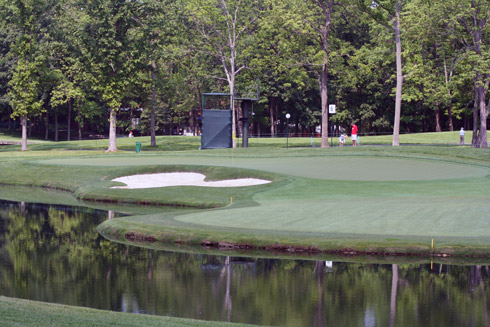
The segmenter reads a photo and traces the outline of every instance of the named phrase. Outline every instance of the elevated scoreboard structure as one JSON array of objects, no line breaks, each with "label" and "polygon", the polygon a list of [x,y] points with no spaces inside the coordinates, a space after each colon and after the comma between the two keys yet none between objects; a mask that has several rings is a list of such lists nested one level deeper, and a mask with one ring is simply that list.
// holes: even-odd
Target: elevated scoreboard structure
[{"label": "elevated scoreboard structure", "polygon": [[230,94],[232,93],[204,93],[202,96],[202,111],[201,116],[202,122],[201,149],[231,148],[233,144],[232,117],[232,103],[235,101],[241,101],[242,115],[239,119],[243,123],[242,147],[248,147],[249,114],[251,110],[253,101],[258,101],[260,93],[258,84],[253,92],[249,92]]},{"label": "elevated scoreboard structure", "polygon": [[201,116],[202,122],[201,149],[232,148],[232,107],[233,95],[226,93],[206,93],[202,95],[202,111]]}]

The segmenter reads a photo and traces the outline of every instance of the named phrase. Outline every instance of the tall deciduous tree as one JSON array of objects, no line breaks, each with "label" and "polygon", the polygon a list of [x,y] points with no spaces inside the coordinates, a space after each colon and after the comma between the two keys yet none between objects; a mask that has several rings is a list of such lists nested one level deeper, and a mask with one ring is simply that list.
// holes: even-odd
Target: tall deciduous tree
[{"label": "tall deciduous tree", "polygon": [[[221,64],[232,96],[235,92],[236,82],[236,77],[240,71],[246,68],[246,63],[244,53],[246,37],[250,32],[257,18],[257,3],[250,0],[190,0],[188,3],[188,12],[196,30],[198,31],[202,38],[202,47],[198,47],[217,58]],[[232,118],[233,148],[236,148],[236,141],[235,137],[236,129],[236,121],[235,102],[231,101]]]},{"label": "tall deciduous tree", "polygon": [[80,19],[84,33],[83,33],[85,64],[89,66],[94,82],[93,88],[100,94],[103,101],[107,106],[109,111],[109,143],[107,151],[112,152],[117,151],[116,138],[116,115],[132,87],[132,81],[135,77],[135,68],[139,52],[133,46],[130,31],[138,25],[136,20],[144,3],[139,1],[115,0],[90,0],[80,4],[83,15]]},{"label": "tall deciduous tree", "polygon": [[[55,76],[55,84],[50,92],[49,100],[52,108],[67,108],[66,122],[67,128],[67,140],[71,140],[72,108],[78,109],[81,102],[87,95],[88,88],[83,89],[85,81],[88,77],[86,69],[82,63],[82,58],[80,50],[80,25],[74,24],[78,16],[78,9],[75,4],[69,1],[59,1],[60,5],[55,12],[53,19],[54,25],[49,31],[50,42],[48,44],[46,51],[49,55],[49,61],[50,67]],[[81,131],[80,116],[79,114],[78,135],[81,139]]]},{"label": "tall deciduous tree", "polygon": [[11,113],[11,108],[10,99],[8,93],[8,83],[12,77],[13,69],[15,66],[15,57],[11,51],[11,49],[14,45],[18,32],[7,20],[10,15],[6,9],[8,8],[3,8],[0,12],[0,112],[3,117],[8,117],[8,129],[10,130],[12,126]]},{"label": "tall deciduous tree", "polygon": [[156,146],[156,128],[157,106],[157,97],[164,95],[162,91],[168,88],[163,84],[167,84],[170,67],[178,61],[177,57],[182,53],[181,46],[183,42],[187,37],[186,28],[188,25],[183,14],[184,9],[184,5],[182,1],[167,0],[156,0],[146,4],[141,16],[137,21],[140,27],[139,32],[135,35],[134,40],[140,44],[139,48],[143,51],[141,70],[147,70],[149,78],[144,78],[142,84],[149,85],[150,91],[149,99],[150,105],[150,126],[151,146]]},{"label": "tall deciduous tree", "polygon": [[330,33],[332,29],[332,17],[334,6],[339,4],[337,0],[311,0],[313,4],[317,6],[320,12],[312,17],[311,16],[306,18],[306,22],[310,25],[313,30],[317,32],[316,38],[319,42],[323,53],[322,57],[320,78],[319,79],[321,102],[321,124],[322,128],[321,141],[321,148],[329,147],[328,140],[328,93],[329,61],[329,56],[331,51],[330,46]]},{"label": "tall deciduous tree", "polygon": [[451,16],[448,16],[445,7],[447,3],[443,1],[436,1],[414,0],[406,6],[405,48],[404,53],[407,69],[412,73],[407,76],[407,86],[402,98],[408,102],[413,101],[421,102],[430,112],[435,113],[436,131],[441,131],[443,127],[441,122],[443,110],[447,110],[449,131],[454,131],[452,106],[455,80],[459,79],[460,63],[467,55],[463,46],[456,42],[454,35],[455,29]]},{"label": "tall deciduous tree", "polygon": [[42,26],[41,22],[45,15],[49,10],[51,3],[50,1],[32,0],[17,0],[12,2],[2,1],[2,6],[7,6],[10,10],[12,22],[16,25],[19,31],[19,35],[12,50],[17,59],[17,64],[15,68],[11,79],[9,83],[10,89],[9,93],[13,110],[12,117],[21,117],[22,134],[21,149],[27,151],[27,129],[28,117],[36,114],[41,111],[43,102],[40,98],[40,75],[46,59],[39,49],[39,42],[42,36]]},{"label": "tall deciduous tree", "polygon": [[473,135],[472,146],[478,148],[488,148],[487,135],[487,125],[488,111],[486,101],[486,94],[488,91],[490,83],[490,49],[488,45],[488,40],[490,36],[490,2],[482,0],[451,0],[445,2],[446,14],[452,16],[454,20],[461,28],[459,35],[455,35],[465,47],[469,54],[467,58],[473,68],[472,72],[475,92],[475,103],[473,115]]},{"label": "tall deciduous tree", "polygon": [[[310,86],[311,80],[307,73],[303,59],[307,56],[309,38],[296,32],[301,25],[301,17],[294,10],[294,1],[268,0],[265,7],[258,20],[258,27],[255,33],[255,41],[254,50],[250,64],[251,69],[244,74],[249,80],[258,75],[260,82],[261,101],[267,104],[269,111],[268,121],[270,125],[270,135],[275,136],[277,132],[277,126],[276,122],[280,119],[279,114],[279,108],[285,106],[288,101],[298,104],[301,100],[299,94],[304,94],[306,88]],[[292,117],[298,117],[300,113],[291,112]]]},{"label": "tall deciduous tree", "polygon": [[401,115],[402,92],[403,80],[404,80],[402,62],[401,25],[401,13],[405,0],[359,0],[360,7],[378,22],[382,24],[388,28],[393,30],[394,34],[396,65],[396,80],[395,107],[393,130],[393,146],[399,146],[400,119]]}]

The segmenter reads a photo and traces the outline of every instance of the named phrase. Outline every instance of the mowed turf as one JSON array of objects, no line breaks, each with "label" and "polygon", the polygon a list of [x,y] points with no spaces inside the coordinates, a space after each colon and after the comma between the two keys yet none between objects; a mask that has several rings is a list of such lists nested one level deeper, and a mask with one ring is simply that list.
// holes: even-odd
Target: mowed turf
[{"label": "mowed turf", "polygon": [[[262,238],[277,233],[290,238],[301,239],[319,240],[357,239],[372,245],[380,244],[395,246],[400,242],[412,241],[412,244],[424,244],[428,247],[431,239],[435,239],[436,245],[477,247],[490,245],[490,171],[488,167],[447,161],[397,157],[382,157],[349,155],[261,157],[252,158],[227,156],[185,155],[144,155],[136,157],[112,157],[100,158],[43,160],[38,163],[80,166],[128,166],[193,164],[254,169],[294,176],[288,183],[253,195],[254,205],[246,206],[230,206],[226,209],[201,211],[165,218],[157,214],[145,216],[119,218],[120,222],[128,223],[127,228],[142,226],[165,230],[173,222],[181,227],[217,229],[243,234],[250,240],[260,234]],[[345,246],[350,242],[339,242],[340,246]]]},{"label": "mowed turf", "polygon": [[142,155],[138,157],[115,157],[78,159],[63,159],[43,160],[38,163],[47,164],[78,166],[137,166],[160,165],[198,165],[221,166],[259,170],[295,176],[318,179],[364,181],[416,181],[460,178],[472,177],[480,177],[488,175],[490,172],[487,168],[473,165],[466,165],[449,162],[409,158],[345,156],[301,157],[246,158],[242,157],[235,158],[231,156],[221,157],[211,157],[192,155],[181,156],[171,155]]},{"label": "mowed turf", "polygon": [[237,324],[225,322],[209,321],[204,321],[189,319],[158,316],[154,315],[125,313],[71,306],[33,301],[0,296],[0,315],[1,317],[0,326],[17,327],[23,326],[36,327],[69,327],[73,326],[122,327],[142,326],[149,327],[206,327],[227,326],[244,327],[253,325]]}]

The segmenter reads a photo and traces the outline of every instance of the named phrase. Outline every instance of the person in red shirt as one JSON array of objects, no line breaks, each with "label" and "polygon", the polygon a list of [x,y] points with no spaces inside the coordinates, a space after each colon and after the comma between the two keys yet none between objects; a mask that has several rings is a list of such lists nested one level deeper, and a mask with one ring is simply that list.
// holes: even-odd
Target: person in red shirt
[{"label": "person in red shirt", "polygon": [[357,146],[357,141],[358,127],[353,123],[351,123],[352,130],[351,131],[351,136],[354,148],[355,147]]}]

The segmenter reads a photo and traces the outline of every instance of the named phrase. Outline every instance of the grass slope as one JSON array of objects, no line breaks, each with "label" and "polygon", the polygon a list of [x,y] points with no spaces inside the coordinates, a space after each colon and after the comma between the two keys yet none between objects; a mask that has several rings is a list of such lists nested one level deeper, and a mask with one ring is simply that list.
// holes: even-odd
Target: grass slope
[{"label": "grass slope", "polygon": [[[202,208],[222,208],[210,211],[175,211],[116,219],[101,225],[100,230],[107,235],[123,237],[132,232],[136,239],[155,239],[160,241],[193,244],[215,244],[288,250],[337,251],[380,253],[459,254],[486,255],[490,253],[490,242],[487,232],[490,228],[490,182],[490,153],[486,150],[454,146],[418,146],[390,147],[365,146],[324,149],[307,147],[288,149],[273,147],[251,147],[247,149],[129,153],[106,154],[102,152],[61,150],[18,152],[0,151],[0,183],[6,184],[48,187],[68,190],[81,200],[161,204]],[[271,179],[273,183],[261,186],[217,189],[213,188],[179,187],[138,190],[116,190],[109,187],[119,184],[110,181],[116,177],[139,173],[163,172],[161,171],[196,171],[204,173],[210,180],[249,177]],[[180,149],[188,147],[187,137],[181,137],[172,145]],[[436,250],[430,249],[431,239],[435,239]]]},{"label": "grass slope", "polygon": [[154,316],[142,314],[133,314],[107,311],[40,302],[18,299],[9,298],[0,296],[0,306],[1,326],[15,327],[19,326],[42,327],[52,327],[61,326],[65,327],[74,326],[95,326],[99,327],[106,326],[110,327],[123,326],[144,326],[149,327],[153,326],[178,327],[203,327],[226,326],[252,326],[250,325],[216,322],[203,321],[188,319]]}]

